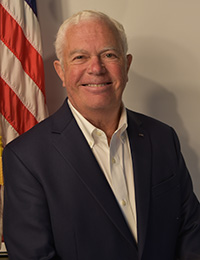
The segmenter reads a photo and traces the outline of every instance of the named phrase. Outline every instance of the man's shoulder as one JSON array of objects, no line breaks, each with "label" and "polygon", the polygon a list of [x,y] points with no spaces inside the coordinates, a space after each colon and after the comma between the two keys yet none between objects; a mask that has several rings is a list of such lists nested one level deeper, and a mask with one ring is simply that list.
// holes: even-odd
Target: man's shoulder
[{"label": "man's shoulder", "polygon": [[147,115],[137,112],[127,109],[128,119],[130,123],[133,122],[134,122],[139,126],[147,128],[165,128],[167,129],[172,127],[168,125],[168,124],[161,121],[160,120]]},{"label": "man's shoulder", "polygon": [[52,132],[57,131],[62,131],[62,130],[69,121],[69,119],[72,116],[68,116],[68,112],[66,103],[64,103],[56,112],[37,124],[29,130],[21,135],[19,136],[8,144],[7,146],[12,147],[16,147],[30,146],[34,147],[36,143],[39,146],[43,144],[44,143],[48,142]]},{"label": "man's shoulder", "polygon": [[22,134],[7,144],[4,150],[8,149],[7,148],[18,151],[22,149],[24,149],[28,151],[30,148],[30,150],[34,149],[34,148],[36,144],[40,146],[44,143],[45,143],[48,138],[50,131],[51,127],[50,127],[52,119],[51,116],[47,118],[40,122],[36,125],[26,132]]}]

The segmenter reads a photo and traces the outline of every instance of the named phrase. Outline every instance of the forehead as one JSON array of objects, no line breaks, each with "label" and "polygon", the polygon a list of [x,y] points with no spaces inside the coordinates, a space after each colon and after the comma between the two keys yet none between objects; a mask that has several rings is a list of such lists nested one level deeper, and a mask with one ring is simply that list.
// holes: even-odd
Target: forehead
[{"label": "forehead", "polygon": [[67,46],[71,48],[76,45],[80,45],[80,46],[85,44],[96,45],[104,44],[115,45],[115,47],[120,45],[119,42],[120,42],[118,32],[116,28],[107,22],[101,19],[91,19],[89,20],[83,20],[81,21],[77,24],[73,24],[69,26],[66,32],[66,42]]}]

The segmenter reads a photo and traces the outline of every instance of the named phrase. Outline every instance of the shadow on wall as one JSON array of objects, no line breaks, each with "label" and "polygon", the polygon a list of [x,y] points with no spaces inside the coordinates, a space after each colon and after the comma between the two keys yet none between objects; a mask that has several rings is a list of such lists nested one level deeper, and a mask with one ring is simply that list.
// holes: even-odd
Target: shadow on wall
[{"label": "shadow on wall", "polygon": [[62,88],[62,82],[58,76],[54,68],[53,63],[56,59],[57,59],[55,55],[54,55],[44,60],[45,72],[45,77],[46,91],[46,95],[48,110],[50,115],[57,111],[64,101],[67,95],[66,90],[63,86]]},{"label": "shadow on wall", "polygon": [[43,47],[43,55],[45,75],[45,79],[46,95],[48,109],[50,115],[54,113],[61,105],[66,96],[66,89],[62,88],[62,84],[54,69],[53,63],[56,58],[54,47],[54,43],[58,29],[63,22],[62,5],[61,0],[41,0],[43,1],[38,0],[37,3],[38,14],[41,30],[42,39]]}]

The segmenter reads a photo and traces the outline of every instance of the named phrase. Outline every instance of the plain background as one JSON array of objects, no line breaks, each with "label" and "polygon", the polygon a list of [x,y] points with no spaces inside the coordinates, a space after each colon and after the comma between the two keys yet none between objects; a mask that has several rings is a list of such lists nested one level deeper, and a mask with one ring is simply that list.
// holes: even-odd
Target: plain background
[{"label": "plain background", "polygon": [[53,61],[55,60],[54,47],[53,45],[58,28],[62,22],[74,13],[84,9],[92,9],[104,12],[121,22],[124,26],[127,34],[129,45],[129,51],[134,57],[133,63],[129,73],[129,81],[124,94],[124,102],[127,107],[131,109],[148,115],[158,119],[172,126],[176,131],[179,137],[184,157],[192,177],[195,191],[200,200],[200,89],[200,0],[194,0],[91,0],[37,0],[38,15],[41,27],[41,31],[43,46],[43,53],[45,70],[47,103],[50,114],[54,113],[63,102],[66,96],[66,92],[56,74],[53,67]]}]

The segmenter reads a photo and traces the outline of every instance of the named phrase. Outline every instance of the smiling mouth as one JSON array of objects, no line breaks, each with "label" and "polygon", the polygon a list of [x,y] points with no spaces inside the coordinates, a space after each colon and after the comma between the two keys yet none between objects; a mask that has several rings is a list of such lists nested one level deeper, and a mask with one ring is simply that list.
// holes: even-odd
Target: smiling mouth
[{"label": "smiling mouth", "polygon": [[93,83],[86,84],[82,84],[82,86],[96,87],[102,87],[108,85],[109,85],[113,82],[109,82],[105,83],[101,83],[97,84]]}]

